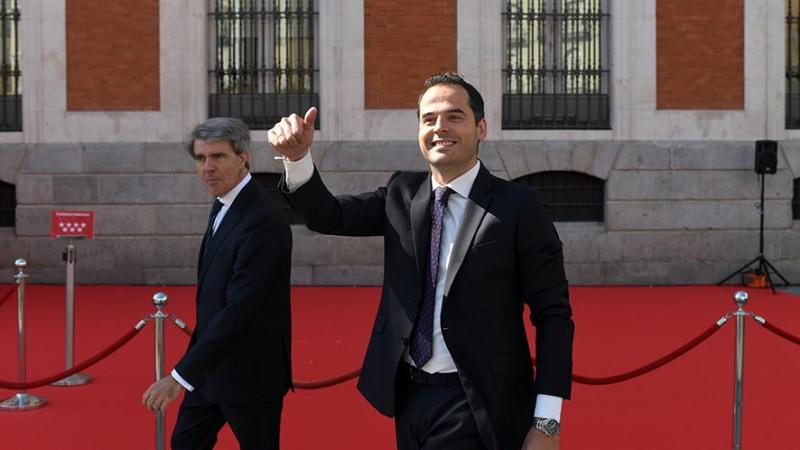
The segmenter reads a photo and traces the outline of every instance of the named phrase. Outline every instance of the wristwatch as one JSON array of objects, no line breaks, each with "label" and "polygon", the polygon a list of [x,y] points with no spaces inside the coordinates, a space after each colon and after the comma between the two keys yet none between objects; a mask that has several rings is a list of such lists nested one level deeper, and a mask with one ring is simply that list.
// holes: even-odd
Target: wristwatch
[{"label": "wristwatch", "polygon": [[558,435],[560,432],[560,424],[558,420],[546,418],[534,417],[533,426],[547,436],[552,437]]}]

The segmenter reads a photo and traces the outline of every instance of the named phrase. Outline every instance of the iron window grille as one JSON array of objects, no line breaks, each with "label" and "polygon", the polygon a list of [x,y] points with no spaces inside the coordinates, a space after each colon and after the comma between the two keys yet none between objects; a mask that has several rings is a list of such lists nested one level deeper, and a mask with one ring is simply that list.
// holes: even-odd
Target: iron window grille
[{"label": "iron window grille", "polygon": [[786,72],[785,127],[791,129],[795,129],[800,128],[800,0],[786,0]]},{"label": "iron window grille", "polygon": [[1,0],[0,5],[0,79],[0,131],[22,131],[22,82],[19,61],[20,55],[18,26],[20,22],[20,12],[17,0]]},{"label": "iron window grille", "polygon": [[15,227],[15,212],[16,204],[15,185],[0,181],[0,227]]},{"label": "iron window grille", "polygon": [[291,225],[298,224],[304,224],[303,218],[296,212],[292,208],[284,196],[278,191],[278,185],[282,174],[270,173],[253,173],[252,176],[268,190],[285,214]]},{"label": "iron window grille", "polygon": [[[302,114],[311,106],[319,106],[319,79],[317,42],[318,28],[318,9],[316,0],[210,0],[209,15],[210,21],[209,116],[239,117],[253,129],[269,129],[283,117],[292,113]],[[315,124],[318,129],[319,115]]]},{"label": "iron window grille", "polygon": [[609,86],[610,82],[609,59],[609,0],[507,0],[504,4],[503,18],[504,48],[502,129],[610,129]]},{"label": "iron window grille", "polygon": [[528,175],[515,179],[517,183],[535,188],[541,195],[545,210],[554,222],[604,222],[604,214],[605,183],[601,179],[581,173],[568,171],[547,171]]},{"label": "iron window grille", "polygon": [[793,197],[792,204],[793,220],[800,220],[800,178],[796,178],[793,182]]}]

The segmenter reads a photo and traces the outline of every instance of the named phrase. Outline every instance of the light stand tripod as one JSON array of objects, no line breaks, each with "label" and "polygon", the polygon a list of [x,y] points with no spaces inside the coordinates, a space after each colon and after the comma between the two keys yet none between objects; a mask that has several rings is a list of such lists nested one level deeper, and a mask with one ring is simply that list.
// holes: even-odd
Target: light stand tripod
[{"label": "light stand tripod", "polygon": [[765,175],[762,171],[760,174],[760,196],[759,211],[760,217],[759,240],[759,251],[757,256],[745,264],[722,280],[717,285],[721,285],[735,276],[741,274],[753,273],[765,277],[767,286],[771,289],[773,294],[776,293],[770,272],[778,276],[784,282],[783,287],[790,284],[786,278],[770,263],[764,255],[764,220],[765,198]]}]

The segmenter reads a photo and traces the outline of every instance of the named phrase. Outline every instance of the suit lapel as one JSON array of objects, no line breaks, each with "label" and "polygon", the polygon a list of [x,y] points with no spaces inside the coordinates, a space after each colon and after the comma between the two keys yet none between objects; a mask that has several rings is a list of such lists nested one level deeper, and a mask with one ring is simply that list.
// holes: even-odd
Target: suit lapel
[{"label": "suit lapel", "polygon": [[489,192],[491,188],[491,176],[482,164],[472,188],[464,212],[462,222],[456,235],[446,275],[444,290],[444,296],[447,296],[452,285],[453,281],[461,266],[468,250],[472,244],[476,233],[486,214],[491,198]]},{"label": "suit lapel", "polygon": [[427,268],[426,260],[428,255],[430,238],[430,221],[431,183],[430,176],[428,176],[418,189],[411,201],[410,214],[412,237],[414,244],[417,271],[421,286],[424,279]]},{"label": "suit lapel", "polygon": [[202,284],[211,262],[224,241],[242,218],[242,212],[248,202],[247,199],[251,192],[252,186],[255,180],[251,180],[244,187],[237,196],[223,218],[217,230],[212,237],[207,243],[208,249],[201,248],[201,268],[198,281],[198,284]]},{"label": "suit lapel", "polygon": [[205,249],[207,245],[208,240],[208,236],[211,230],[207,228],[202,241],[198,256],[197,267],[197,275],[199,279],[203,266],[203,256],[205,253]]}]

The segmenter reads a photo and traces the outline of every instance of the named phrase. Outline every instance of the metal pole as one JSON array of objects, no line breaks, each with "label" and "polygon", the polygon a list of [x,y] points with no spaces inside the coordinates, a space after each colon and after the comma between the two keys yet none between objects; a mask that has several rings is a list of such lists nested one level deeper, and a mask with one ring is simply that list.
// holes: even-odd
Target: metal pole
[{"label": "metal pole", "polygon": [[[165,359],[164,354],[164,320],[170,316],[163,312],[162,308],[167,304],[168,298],[166,294],[162,292],[157,292],[153,297],[153,303],[157,310],[153,317],[154,321],[155,349],[155,380],[158,381],[164,376]],[[163,411],[157,409],[156,413],[156,450],[165,450],[165,424]]]},{"label": "metal pole", "polygon": [[759,245],[759,255],[764,255],[764,233],[765,199],[765,174],[761,173],[760,176],[760,202],[759,206],[760,222]]},{"label": "metal pole", "polygon": [[[74,299],[76,256],[76,250],[74,244],[70,243],[65,248],[64,259],[66,263],[66,305],[65,318],[65,369],[71,369],[74,365],[74,332],[75,328],[74,309]],[[82,373],[77,373],[53,383],[52,385],[66,387],[86,384],[92,379],[89,375]]]},{"label": "metal pole", "polygon": [[[17,284],[18,322],[18,382],[26,382],[26,325],[25,310],[24,306],[25,302],[25,281],[28,275],[24,273],[24,268],[28,265],[24,259],[16,259],[15,264],[18,273],[14,276]],[[7,411],[18,411],[34,409],[44,406],[47,403],[45,398],[28,394],[23,389],[13,396],[0,402],[0,410]]]},{"label": "metal pole", "polygon": [[736,318],[735,352],[734,371],[734,404],[733,441],[732,450],[741,450],[742,426],[743,383],[744,355],[745,331],[745,324],[744,319],[748,314],[743,308],[747,303],[749,296],[745,291],[739,291],[734,294],[734,301],[738,308],[734,314]]}]

